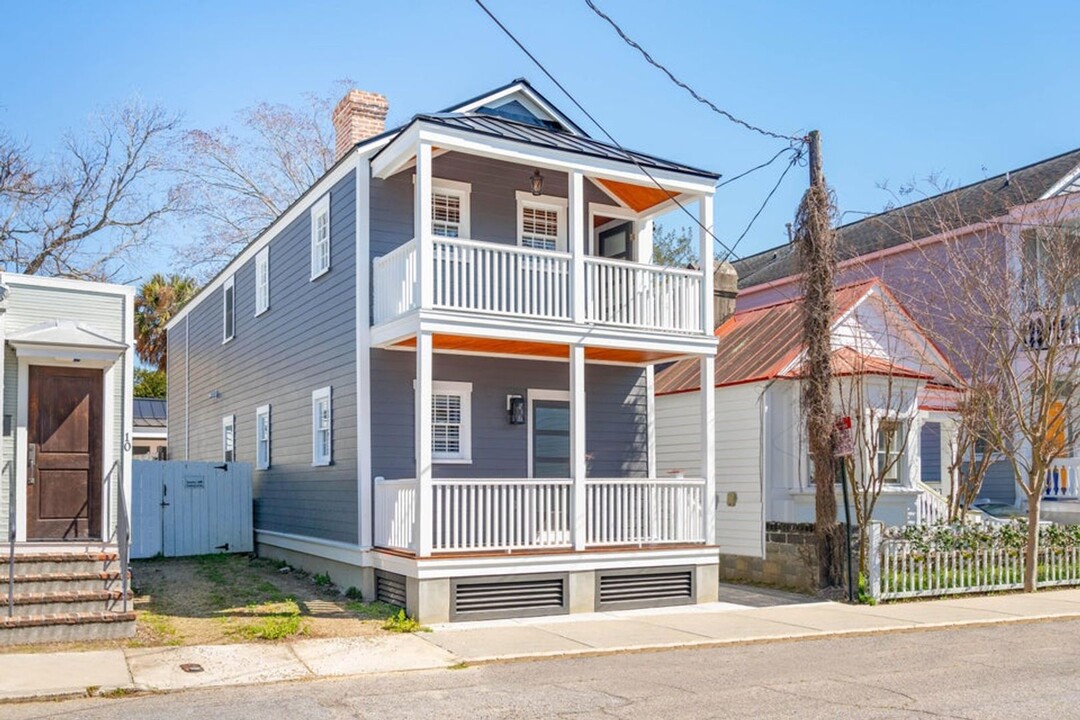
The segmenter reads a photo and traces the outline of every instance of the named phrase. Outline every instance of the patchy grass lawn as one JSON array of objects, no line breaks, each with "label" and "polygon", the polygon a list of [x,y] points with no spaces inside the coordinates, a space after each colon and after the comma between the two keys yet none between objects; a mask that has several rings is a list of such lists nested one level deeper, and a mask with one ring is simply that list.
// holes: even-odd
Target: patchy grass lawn
[{"label": "patchy grass lawn", "polygon": [[347,598],[326,574],[313,576],[295,569],[282,572],[282,564],[250,556],[218,554],[185,558],[162,558],[132,561],[132,583],[137,621],[137,636],[124,640],[1,648],[0,652],[13,652],[96,649],[107,647],[218,644],[259,641],[271,642],[302,638],[365,636],[384,633],[383,626],[399,609],[388,604],[360,602],[354,589]]}]

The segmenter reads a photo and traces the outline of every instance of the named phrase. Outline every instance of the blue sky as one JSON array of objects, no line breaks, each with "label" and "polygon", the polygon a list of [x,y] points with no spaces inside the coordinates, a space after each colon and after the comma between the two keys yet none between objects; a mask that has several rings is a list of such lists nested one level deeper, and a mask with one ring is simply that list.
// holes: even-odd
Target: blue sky
[{"label": "blue sky", "polygon": [[[879,210],[890,198],[877,185],[901,183],[936,173],[953,182],[970,182],[1080,146],[1080,99],[1070,61],[1080,19],[1080,3],[933,2],[915,3],[845,2],[652,2],[597,0],[632,36],[717,104],[752,122],[786,133],[822,131],[826,174],[844,211]],[[56,146],[64,129],[82,125],[91,112],[138,95],[182,113],[188,127],[211,127],[229,123],[237,110],[261,101],[296,103],[306,91],[325,92],[342,77],[389,96],[391,122],[442,107],[523,75],[576,118],[576,110],[469,0],[414,2],[0,2],[5,23],[20,30],[7,38],[5,70],[0,81],[0,127],[42,153]],[[647,65],[579,0],[488,0],[489,6],[624,145],[734,175],[770,157],[783,145],[733,126],[696,103]],[[717,222],[720,237],[729,241],[740,233],[782,170],[780,163],[717,192]],[[780,243],[806,180],[805,168],[795,168],[738,250],[743,255]],[[156,265],[168,267],[168,251],[163,249]]]}]

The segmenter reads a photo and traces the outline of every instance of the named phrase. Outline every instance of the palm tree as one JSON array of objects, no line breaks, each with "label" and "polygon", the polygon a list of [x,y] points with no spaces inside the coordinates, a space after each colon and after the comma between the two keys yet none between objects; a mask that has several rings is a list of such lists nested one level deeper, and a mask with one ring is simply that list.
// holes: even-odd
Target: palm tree
[{"label": "palm tree", "polygon": [[167,352],[165,326],[180,308],[195,295],[198,289],[196,281],[191,278],[175,274],[167,276],[157,273],[141,286],[135,300],[135,321],[136,351],[142,361],[155,366],[163,372],[167,367]]}]

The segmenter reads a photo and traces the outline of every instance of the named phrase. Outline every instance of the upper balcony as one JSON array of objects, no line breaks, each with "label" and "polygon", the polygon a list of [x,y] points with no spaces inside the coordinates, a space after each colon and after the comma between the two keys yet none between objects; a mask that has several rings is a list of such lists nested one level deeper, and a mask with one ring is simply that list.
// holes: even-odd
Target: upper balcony
[{"label": "upper balcony", "polygon": [[[372,343],[383,346],[405,344],[419,331],[568,345],[577,344],[644,352],[642,363],[680,355],[713,353],[712,196],[715,176],[637,154],[618,151],[581,137],[530,128],[528,138],[541,133],[543,143],[488,133],[422,116],[372,159],[373,180],[407,188],[401,176],[412,177],[413,238],[372,259]],[[653,222],[659,215],[689,209],[698,225],[695,268],[665,267],[653,263]]]}]

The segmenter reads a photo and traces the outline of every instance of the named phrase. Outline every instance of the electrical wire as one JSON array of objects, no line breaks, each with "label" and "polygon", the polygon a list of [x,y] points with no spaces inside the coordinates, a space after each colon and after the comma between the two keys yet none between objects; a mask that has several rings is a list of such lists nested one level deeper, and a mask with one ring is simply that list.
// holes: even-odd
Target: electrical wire
[{"label": "electrical wire", "polygon": [[782,155],[788,152],[792,152],[798,155],[800,151],[794,147],[785,147],[775,154],[771,159],[766,162],[749,169],[718,184],[715,188],[719,189],[742,178],[747,176],[758,170],[764,169],[773,163]]},{"label": "electrical wire", "polygon": [[793,144],[805,144],[806,138],[774,132],[752,124],[735,116],[701,95],[685,82],[676,77],[672,71],[656,60],[638,43],[628,36],[625,32],[613,19],[598,8],[592,0],[585,0],[586,4],[594,13],[607,22],[628,45],[638,51],[648,63],[662,72],[675,84],[686,91],[697,101],[728,120],[749,130],[771,138],[789,141]]},{"label": "electrical wire", "polygon": [[732,250],[715,235],[713,231],[701,223],[700,219],[685,206],[667,189],[630,153],[609,133],[606,129],[574,96],[498,18],[486,6],[482,0],[473,0],[488,16],[548,78],[608,139],[631,162],[658,188],[671,196],[670,199],[704,232],[717,244],[731,256]]},{"label": "electrical wire", "polygon": [[723,261],[731,257],[739,258],[735,254],[735,250],[747,235],[754,224],[760,216],[792,167],[796,166],[803,155],[799,151],[789,162],[768,194],[743,231],[732,245],[728,254],[724,256]]}]

